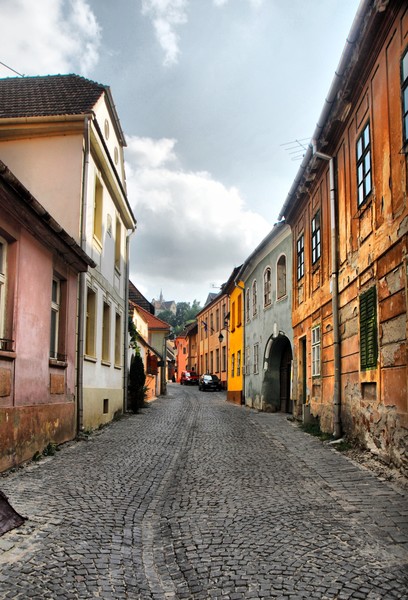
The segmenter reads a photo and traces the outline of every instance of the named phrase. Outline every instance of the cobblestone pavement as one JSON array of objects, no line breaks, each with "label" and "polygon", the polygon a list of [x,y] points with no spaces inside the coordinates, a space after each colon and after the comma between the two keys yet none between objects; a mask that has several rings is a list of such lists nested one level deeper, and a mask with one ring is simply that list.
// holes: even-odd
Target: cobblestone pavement
[{"label": "cobblestone pavement", "polygon": [[16,510],[28,518],[23,526],[0,537],[0,599],[136,599],[146,600],[197,599],[361,599],[380,600],[408,598],[408,505],[405,491],[382,480],[302,431],[282,415],[265,414],[225,403],[225,393],[206,393],[172,384],[168,396],[153,402],[141,415],[127,416],[84,441],[67,444],[55,455],[0,478],[0,486]]}]

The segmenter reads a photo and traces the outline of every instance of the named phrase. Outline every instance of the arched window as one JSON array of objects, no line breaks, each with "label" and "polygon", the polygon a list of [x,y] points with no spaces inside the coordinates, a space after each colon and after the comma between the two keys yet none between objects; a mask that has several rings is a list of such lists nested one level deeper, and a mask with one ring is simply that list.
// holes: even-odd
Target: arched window
[{"label": "arched window", "polygon": [[252,314],[254,317],[257,313],[257,284],[256,280],[254,280],[252,286]]},{"label": "arched window", "polygon": [[277,298],[279,299],[287,295],[286,272],[286,255],[281,255],[278,260],[277,265]]},{"label": "arched window", "polygon": [[264,307],[270,306],[271,302],[271,271],[270,267],[267,267],[264,272],[263,282],[264,290],[263,288],[264,300]]},{"label": "arched window", "polygon": [[247,289],[246,292],[246,303],[245,307],[246,313],[246,322],[249,322],[250,318],[250,289]]}]

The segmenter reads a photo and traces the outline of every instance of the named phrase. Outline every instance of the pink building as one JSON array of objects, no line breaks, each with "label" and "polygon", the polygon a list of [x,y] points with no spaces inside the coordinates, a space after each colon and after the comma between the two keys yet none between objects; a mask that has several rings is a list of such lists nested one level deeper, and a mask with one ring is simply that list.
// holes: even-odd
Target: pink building
[{"label": "pink building", "polygon": [[59,443],[72,439],[76,433],[76,329],[78,274],[96,265],[0,160],[0,471],[14,466],[42,451],[50,442]]}]

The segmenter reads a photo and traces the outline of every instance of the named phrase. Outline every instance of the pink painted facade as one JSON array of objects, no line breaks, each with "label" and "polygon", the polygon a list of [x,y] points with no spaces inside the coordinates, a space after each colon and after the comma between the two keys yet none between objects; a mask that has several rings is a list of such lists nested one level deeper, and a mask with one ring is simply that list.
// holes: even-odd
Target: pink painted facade
[{"label": "pink painted facade", "polygon": [[[43,216],[45,212],[39,204],[0,161],[0,363],[0,472],[16,465],[42,451],[50,443],[60,443],[73,438],[76,433],[75,371],[76,359],[76,328],[78,273],[93,263],[55,221],[52,228]],[[52,319],[55,325],[51,336]],[[52,310],[57,317],[51,317]]]}]

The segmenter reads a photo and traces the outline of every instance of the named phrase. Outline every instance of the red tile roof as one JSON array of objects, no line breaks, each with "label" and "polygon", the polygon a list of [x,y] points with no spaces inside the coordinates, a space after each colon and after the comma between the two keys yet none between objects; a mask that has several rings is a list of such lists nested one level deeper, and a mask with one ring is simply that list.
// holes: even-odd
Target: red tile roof
[{"label": "red tile roof", "polygon": [[170,331],[170,325],[164,321],[153,315],[138,305],[132,303],[136,309],[143,317],[147,323],[150,330],[151,329],[162,330],[166,330]]},{"label": "red tile roof", "polygon": [[29,117],[86,114],[90,112],[102,94],[109,91],[109,87],[73,74],[66,75],[55,75],[32,77],[21,77],[0,79],[0,118]]}]

